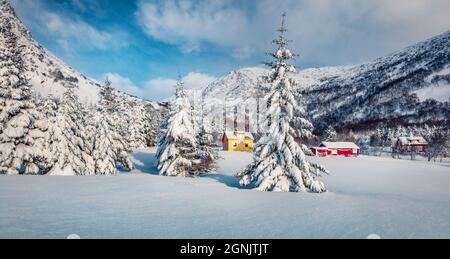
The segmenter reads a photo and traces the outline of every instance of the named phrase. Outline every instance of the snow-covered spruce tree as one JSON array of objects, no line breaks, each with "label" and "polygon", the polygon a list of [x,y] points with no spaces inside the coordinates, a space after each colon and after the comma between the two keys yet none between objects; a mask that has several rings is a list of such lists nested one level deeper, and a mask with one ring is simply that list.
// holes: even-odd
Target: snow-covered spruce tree
[{"label": "snow-covered spruce tree", "polygon": [[190,177],[198,175],[197,167],[201,161],[198,157],[197,143],[196,138],[196,133],[192,124],[191,111],[191,106],[183,87],[183,84],[180,78],[176,86],[176,91],[175,100],[171,103],[169,113],[167,117],[161,124],[161,131],[158,143],[158,147],[156,155],[159,174],[165,176],[179,176]]},{"label": "snow-covered spruce tree", "polygon": [[125,98],[121,98],[118,102],[113,115],[114,117],[114,123],[118,133],[122,136],[126,144],[126,149],[131,150],[144,147],[146,144],[146,131],[149,126],[149,119],[150,115],[144,104],[142,102],[130,100]]},{"label": "snow-covered spruce tree", "polygon": [[31,99],[31,91],[29,82],[25,75],[26,68],[23,58],[23,52],[17,37],[13,31],[13,27],[10,21],[7,17],[1,17],[0,24],[1,25],[0,32],[0,173],[9,175],[20,174],[40,174],[39,161],[41,156],[40,153],[43,141],[38,141],[44,137],[43,132],[35,125],[37,114],[34,104]]},{"label": "snow-covered spruce tree", "polygon": [[297,83],[286,73],[295,71],[294,66],[287,63],[288,60],[294,59],[294,55],[286,47],[289,41],[284,38],[284,33],[287,31],[284,24],[285,14],[283,14],[282,25],[279,30],[280,34],[279,38],[273,41],[278,47],[275,53],[270,54],[275,60],[266,64],[272,68],[272,73],[266,78],[269,85],[269,90],[266,94],[264,99],[268,106],[266,113],[266,124],[268,124],[268,131],[257,143],[254,149],[254,162],[236,175],[240,178],[240,184],[246,186],[253,184],[261,191],[280,191],[289,192],[308,191],[319,193],[326,191],[324,184],[316,179],[322,171],[327,171],[323,167],[307,162],[301,147],[294,139],[296,134],[295,128],[301,128],[304,134],[308,134],[306,129],[312,124],[304,118],[294,118],[294,114],[300,114],[295,111],[300,109],[295,99],[293,86]]},{"label": "snow-covered spruce tree", "polygon": [[95,175],[111,175],[117,173],[116,164],[117,156],[115,150],[113,134],[111,131],[111,126],[108,117],[102,109],[99,109],[95,115],[96,127],[94,132],[92,157],[93,157],[95,168]]},{"label": "snow-covered spruce tree", "polygon": [[129,132],[127,137],[127,141],[132,149],[142,148],[146,146],[146,130],[149,126],[149,122],[150,122],[146,107],[142,102],[138,101],[131,102],[131,115],[128,128]]},{"label": "snow-covered spruce tree", "polygon": [[[95,105],[89,105],[85,104],[81,107],[83,107],[81,111],[83,115],[83,120],[82,122],[84,126],[85,136],[85,144],[84,149],[88,154],[92,156],[94,150],[95,134],[96,132],[98,119],[97,112]],[[93,160],[92,163],[94,162]]]},{"label": "snow-covered spruce tree", "polygon": [[147,111],[145,131],[146,143],[147,146],[152,147],[157,145],[158,136],[159,132],[159,126],[161,122],[161,118],[163,117],[160,110],[157,110],[150,105],[146,106]]},{"label": "snow-covered spruce tree", "polygon": [[42,165],[43,171],[42,169],[42,174],[46,174],[52,169],[53,165],[53,159],[51,151],[53,133],[56,126],[56,121],[59,104],[59,99],[55,97],[51,94],[47,96],[43,97],[40,99],[37,107],[40,115],[45,120],[46,128],[44,134],[44,139],[43,149],[41,150],[43,158]]},{"label": "snow-covered spruce tree", "polygon": [[128,153],[132,151],[131,145],[127,142],[127,138],[129,134],[129,130],[128,126],[131,120],[130,106],[127,101],[123,99],[118,100],[116,105],[111,115],[114,135],[114,138],[116,142],[116,146],[120,148],[116,151],[118,156],[118,162],[122,164],[126,168],[130,170],[133,169],[133,164]]},{"label": "snow-covered spruce tree", "polygon": [[424,138],[427,140],[428,144],[426,148],[426,152],[428,157],[428,161],[431,161],[433,158],[436,162],[436,158],[440,157],[441,162],[444,157],[448,157],[450,153],[450,129],[443,127],[438,127],[434,126],[430,128],[427,134],[424,134]]},{"label": "snow-covered spruce tree", "polygon": [[133,164],[126,148],[125,141],[118,132],[115,119],[121,115],[116,115],[117,111],[117,99],[115,94],[108,79],[106,79],[105,83],[100,92],[100,100],[98,110],[97,108],[95,119],[96,123],[93,146],[93,156],[95,163],[95,170],[96,174],[114,174],[117,172],[116,167],[117,163],[122,164],[125,168],[129,170],[133,169]]},{"label": "snow-covered spruce tree", "polygon": [[337,133],[335,129],[331,126],[330,126],[324,131],[323,135],[322,140],[330,142],[331,141],[335,141],[337,136]]},{"label": "snow-covered spruce tree", "polygon": [[55,119],[54,123],[50,125],[49,134],[49,151],[51,159],[52,168],[48,174],[51,175],[91,175],[95,173],[94,164],[92,158],[86,149],[86,135],[82,108],[74,92],[75,86],[69,82],[65,82],[66,90],[64,94]]}]

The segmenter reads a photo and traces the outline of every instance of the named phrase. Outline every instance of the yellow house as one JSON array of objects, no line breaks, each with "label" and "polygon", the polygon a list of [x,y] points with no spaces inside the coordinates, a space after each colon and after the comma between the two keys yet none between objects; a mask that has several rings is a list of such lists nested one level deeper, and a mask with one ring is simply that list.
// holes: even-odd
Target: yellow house
[{"label": "yellow house", "polygon": [[228,131],[224,133],[222,141],[223,143],[223,150],[228,151],[232,151],[253,152],[254,143],[254,139],[252,134],[248,132],[236,131],[238,132]]}]

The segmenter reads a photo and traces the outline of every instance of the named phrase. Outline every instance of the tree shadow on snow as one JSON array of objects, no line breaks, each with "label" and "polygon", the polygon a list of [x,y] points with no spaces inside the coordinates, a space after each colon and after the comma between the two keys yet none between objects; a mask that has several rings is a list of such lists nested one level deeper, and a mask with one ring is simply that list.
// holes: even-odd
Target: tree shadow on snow
[{"label": "tree shadow on snow", "polygon": [[240,186],[239,181],[239,179],[232,175],[230,175],[222,173],[210,173],[212,174],[208,174],[201,176],[203,177],[213,179],[220,183],[221,183],[229,187],[241,189],[251,189],[252,187],[253,186],[244,187]]},{"label": "tree shadow on snow", "polygon": [[158,175],[158,171],[156,166],[156,162],[155,153],[136,151],[137,152],[133,152],[132,156],[135,168],[137,170],[143,173],[155,175]]}]

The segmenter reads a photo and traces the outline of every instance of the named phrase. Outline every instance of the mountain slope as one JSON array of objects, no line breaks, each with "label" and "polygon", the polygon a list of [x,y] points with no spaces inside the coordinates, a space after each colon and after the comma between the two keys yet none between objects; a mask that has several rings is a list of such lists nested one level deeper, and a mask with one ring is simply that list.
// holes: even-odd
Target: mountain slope
[{"label": "mountain slope", "polygon": [[[62,61],[56,57],[34,40],[30,32],[22,22],[16,15],[13,9],[7,0],[0,0],[0,27],[4,22],[9,21],[13,26],[13,32],[17,35],[25,53],[24,58],[27,68],[27,72],[26,76],[30,79],[35,94],[40,95],[46,95],[50,93],[60,97],[65,90],[63,86],[63,81],[70,81],[74,83],[78,86],[76,92],[82,102],[87,103],[97,103],[100,85],[98,82],[79,73],[67,65]],[[136,101],[141,101],[141,99],[131,96],[121,92],[117,91],[119,98],[127,98]],[[151,104],[155,107],[159,106],[156,103],[144,101],[147,104]]]},{"label": "mountain slope", "polygon": [[369,63],[349,68],[348,72],[334,77],[321,78],[321,83],[317,84],[312,87],[299,90],[304,94],[303,103],[307,105],[308,110],[319,125],[323,126],[329,124],[341,127],[364,128],[379,124],[409,124],[444,121],[450,119],[450,110],[448,106],[449,96],[438,100],[418,99],[417,90],[426,88],[446,86],[450,88],[450,73],[448,69],[450,65],[450,31]]},{"label": "mountain slope", "polygon": [[[449,99],[450,95],[450,31],[445,33],[369,63],[352,66],[313,68],[300,71],[293,76],[299,81],[298,91],[304,96],[298,101],[307,108],[307,110],[316,127],[321,128],[331,125],[340,128],[348,128],[357,129],[372,128],[379,125],[419,124],[424,122],[435,123],[448,122],[450,117]],[[245,68],[231,73],[217,80],[204,89],[203,93],[206,99],[235,100],[246,101],[254,98],[257,84],[257,78],[269,71],[259,68]]]}]

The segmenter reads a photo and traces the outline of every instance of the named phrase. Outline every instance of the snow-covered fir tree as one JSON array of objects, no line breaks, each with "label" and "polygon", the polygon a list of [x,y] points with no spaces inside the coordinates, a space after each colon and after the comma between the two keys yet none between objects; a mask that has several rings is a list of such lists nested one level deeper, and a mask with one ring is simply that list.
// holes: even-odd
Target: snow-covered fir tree
[{"label": "snow-covered fir tree", "polygon": [[60,101],[59,99],[53,96],[53,94],[50,94],[44,97],[41,97],[36,100],[39,113],[42,119],[44,119],[45,127],[43,142],[44,141],[42,152],[43,157],[42,166],[42,174],[46,174],[50,170],[52,169],[53,165],[53,160],[51,151],[53,131],[56,126],[56,121],[58,109]]},{"label": "snow-covered fir tree", "polygon": [[94,149],[95,135],[97,127],[97,120],[98,122],[96,111],[96,106],[92,104],[88,105],[84,104],[81,111],[83,120],[79,122],[84,124],[85,139],[84,141],[85,143],[84,150],[90,155],[92,156]]},{"label": "snow-covered fir tree", "polygon": [[146,116],[145,134],[144,134],[146,138],[146,145],[150,147],[156,146],[157,144],[158,137],[159,133],[159,128],[161,121],[162,118],[164,117],[161,110],[157,110],[150,105],[147,105],[146,108],[147,109]]},{"label": "snow-covered fir tree", "polygon": [[145,105],[141,102],[131,102],[130,107],[131,115],[129,119],[128,132],[128,136],[127,134],[126,140],[132,149],[142,148],[146,146],[147,139],[146,136],[146,129],[150,127],[149,123],[151,119],[149,117]]},{"label": "snow-covered fir tree", "polygon": [[150,120],[154,120],[150,116],[146,107],[142,102],[122,98],[120,98],[115,106],[115,110],[113,114],[114,120],[114,124],[118,132],[124,140],[126,144],[126,149],[131,150],[139,148],[146,146],[147,138],[147,131],[150,126]]},{"label": "snow-covered fir tree", "polygon": [[116,167],[117,163],[122,164],[126,169],[130,170],[134,168],[127,148],[126,141],[119,132],[116,119],[120,117],[117,107],[117,97],[112,88],[109,80],[107,78],[100,92],[100,99],[99,106],[96,111],[94,116],[96,124],[94,132],[95,132],[93,140],[93,156],[95,163],[95,170],[96,174],[114,174],[117,172]]},{"label": "snow-covered fir tree", "polygon": [[337,133],[335,129],[331,126],[329,126],[324,132],[322,138],[323,141],[328,141],[328,142],[332,141],[336,141]]},{"label": "snow-covered fir tree", "polygon": [[86,149],[86,142],[87,140],[81,104],[74,92],[75,85],[69,82],[65,83],[66,90],[64,94],[54,122],[50,125],[49,134],[49,150],[52,167],[48,175],[86,175],[95,174],[95,168],[93,159]]},{"label": "snow-covered fir tree", "polygon": [[424,136],[428,144],[426,148],[426,153],[429,161],[433,160],[436,161],[436,158],[440,158],[441,163],[444,157],[448,157],[450,154],[450,131],[448,128],[442,127],[433,126],[428,128],[428,132]]},{"label": "snow-covered fir tree", "polygon": [[[268,124],[268,131],[257,143],[254,150],[254,162],[236,176],[240,178],[240,185],[247,186],[253,183],[260,191],[280,191],[289,192],[308,191],[319,193],[326,191],[324,184],[320,181],[316,179],[322,172],[326,171],[323,167],[307,162],[301,147],[294,139],[299,132],[305,135],[312,134],[306,129],[311,127],[311,123],[306,119],[302,117],[294,117],[295,114],[300,114],[303,112],[298,105],[294,95],[294,88],[296,81],[289,77],[288,72],[295,72],[295,67],[287,62],[295,57],[286,47],[288,43],[284,36],[286,30],[284,22],[285,18],[285,14],[283,14],[282,25],[279,31],[279,38],[273,41],[278,47],[275,53],[270,54],[275,60],[266,64],[273,69],[271,75],[265,79],[269,85],[264,100],[268,105],[266,113],[266,124]],[[300,131],[293,130],[299,127]]]},{"label": "snow-covered fir tree", "polygon": [[161,132],[158,143],[158,147],[156,155],[157,159],[157,165],[160,175],[169,176],[180,176],[191,177],[198,174],[197,167],[201,162],[198,156],[196,133],[192,124],[191,110],[191,106],[180,78],[177,83],[176,88],[175,100],[170,105],[170,110],[168,115],[161,125]]},{"label": "snow-covered fir tree", "polygon": [[93,148],[92,155],[94,162],[95,170],[95,174],[100,175],[111,175],[117,173],[116,164],[117,158],[116,151],[116,147],[114,145],[115,141],[113,137],[113,132],[111,132],[111,127],[110,122],[108,116],[105,116],[105,112],[100,109],[95,113],[96,122],[96,126],[95,133],[93,139]]},{"label": "snow-covered fir tree", "polygon": [[11,175],[23,173],[26,174],[39,174],[41,170],[39,166],[43,141],[38,141],[44,137],[44,135],[41,129],[37,127],[36,119],[37,115],[34,104],[31,99],[31,91],[29,82],[25,75],[26,70],[23,58],[23,51],[17,37],[13,31],[12,24],[6,17],[2,17],[0,23],[2,25],[0,29],[0,173]]}]

